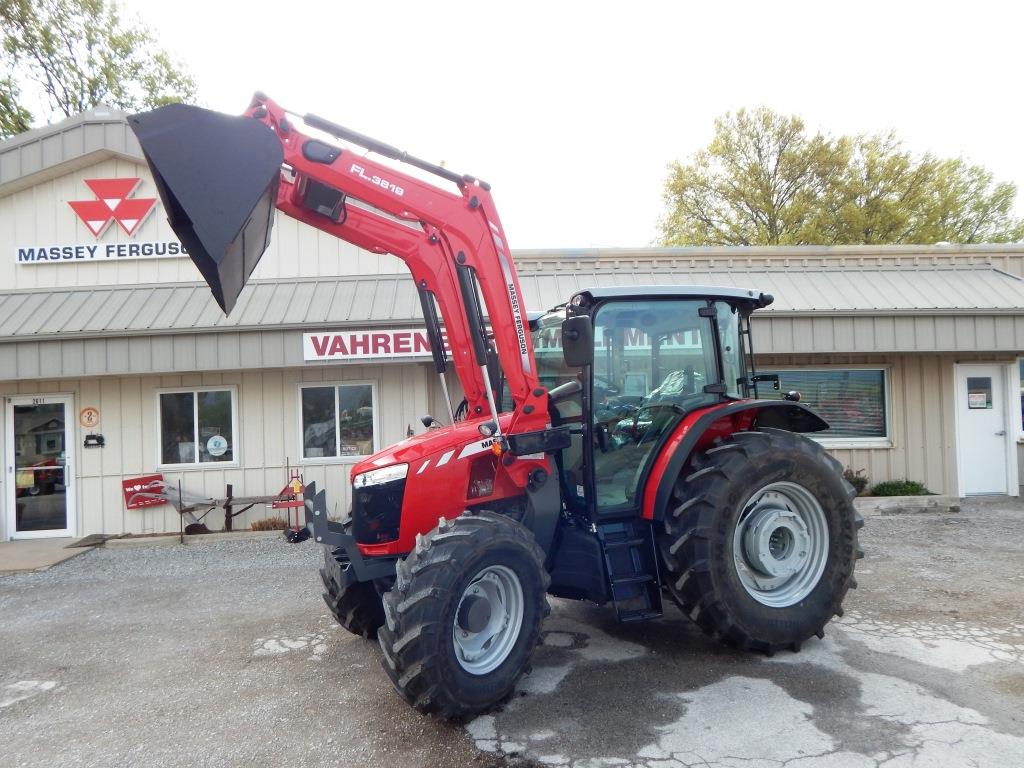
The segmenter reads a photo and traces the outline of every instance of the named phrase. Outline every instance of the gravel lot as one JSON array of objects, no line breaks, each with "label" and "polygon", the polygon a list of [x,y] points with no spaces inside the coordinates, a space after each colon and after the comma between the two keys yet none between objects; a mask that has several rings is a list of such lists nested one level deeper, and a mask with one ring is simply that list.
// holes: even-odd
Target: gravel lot
[{"label": "gravel lot", "polygon": [[460,727],[421,717],[399,700],[379,668],[377,648],[334,627],[319,596],[319,547],[264,540],[94,551],[45,572],[0,576],[0,764],[7,766],[213,766],[260,765],[487,766],[508,765],[769,767],[1024,766],[1024,506],[975,503],[960,514],[871,518],[862,535],[867,554],[859,569],[860,589],[847,600],[847,615],[801,652],[764,659],[724,649],[698,633],[674,608],[660,621],[638,626],[617,626],[609,610],[555,600],[544,643],[518,697],[503,710]]}]

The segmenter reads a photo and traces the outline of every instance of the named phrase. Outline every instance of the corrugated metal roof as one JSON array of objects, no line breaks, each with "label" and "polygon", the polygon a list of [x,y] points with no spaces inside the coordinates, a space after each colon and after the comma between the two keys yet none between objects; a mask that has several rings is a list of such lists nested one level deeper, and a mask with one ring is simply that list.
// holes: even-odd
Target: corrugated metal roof
[{"label": "corrugated metal roof", "polygon": [[987,266],[977,266],[938,268],[814,269],[714,270],[638,271],[579,271],[568,274],[520,273],[520,279],[531,308],[556,305],[576,291],[592,286],[667,285],[708,285],[757,290],[774,295],[775,303],[765,311],[776,313],[885,314],[904,312],[958,312],[963,313],[1024,312],[1024,279]]},{"label": "corrugated metal roof", "polygon": [[[419,302],[412,279],[403,275],[367,276],[254,282],[244,290],[231,316],[224,317],[204,284],[140,285],[0,292],[0,341],[65,337],[139,335],[204,331],[398,324],[421,321]],[[665,285],[702,285],[748,288],[773,294],[776,302],[765,311],[777,316],[790,315],[992,314],[1024,314],[1024,280],[989,266],[919,269],[904,268],[731,271],[584,271],[571,274],[527,271],[519,275],[529,309],[543,309],[561,303],[578,290],[599,286]]]}]

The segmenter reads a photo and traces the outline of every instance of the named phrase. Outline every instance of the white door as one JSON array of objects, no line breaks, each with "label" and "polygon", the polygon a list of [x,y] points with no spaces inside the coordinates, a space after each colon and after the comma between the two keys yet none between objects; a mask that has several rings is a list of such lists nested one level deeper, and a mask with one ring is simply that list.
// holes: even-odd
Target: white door
[{"label": "white door", "polygon": [[57,536],[74,536],[76,531],[73,450],[73,402],[71,396],[41,395],[6,398],[6,425],[5,446],[6,530],[9,538],[37,538]]},{"label": "white door", "polygon": [[1005,365],[960,364],[956,366],[958,461],[962,495],[1004,494],[1008,492],[1009,449],[1010,443],[1006,418]]}]

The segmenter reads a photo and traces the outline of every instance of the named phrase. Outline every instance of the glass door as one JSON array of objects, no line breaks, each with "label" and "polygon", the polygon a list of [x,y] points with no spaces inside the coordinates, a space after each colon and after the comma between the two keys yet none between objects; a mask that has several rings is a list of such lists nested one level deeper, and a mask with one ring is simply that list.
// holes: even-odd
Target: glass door
[{"label": "glass door", "polygon": [[644,480],[657,450],[686,413],[721,401],[720,390],[706,388],[721,383],[710,316],[700,313],[709,307],[707,300],[648,299],[610,302],[598,308],[594,319],[593,408],[593,460],[596,509],[599,515],[625,513],[640,506]]},{"label": "glass door", "polygon": [[9,538],[37,538],[51,536],[71,536],[75,534],[74,476],[71,461],[73,454],[72,401],[70,396],[30,396],[8,398],[6,413],[5,467],[7,478],[7,530]]}]

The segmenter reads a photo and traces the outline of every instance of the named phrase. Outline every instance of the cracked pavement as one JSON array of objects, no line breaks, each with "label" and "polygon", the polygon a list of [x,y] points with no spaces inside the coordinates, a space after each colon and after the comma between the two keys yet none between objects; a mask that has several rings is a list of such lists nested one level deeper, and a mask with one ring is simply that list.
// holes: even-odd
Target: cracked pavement
[{"label": "cracked pavement", "polygon": [[46,572],[0,577],[0,762],[5,766],[252,765],[495,766],[774,768],[1024,766],[1024,504],[968,502],[961,514],[870,518],[861,536],[867,555],[857,568],[861,588],[847,599],[845,617],[827,626],[825,639],[769,659],[727,649],[705,637],[672,606],[660,622],[618,626],[610,610],[556,599],[532,671],[506,707],[460,726],[421,717],[398,699],[380,669],[377,647],[336,628],[319,598],[318,548],[267,541],[219,542],[199,546],[95,551]]}]

